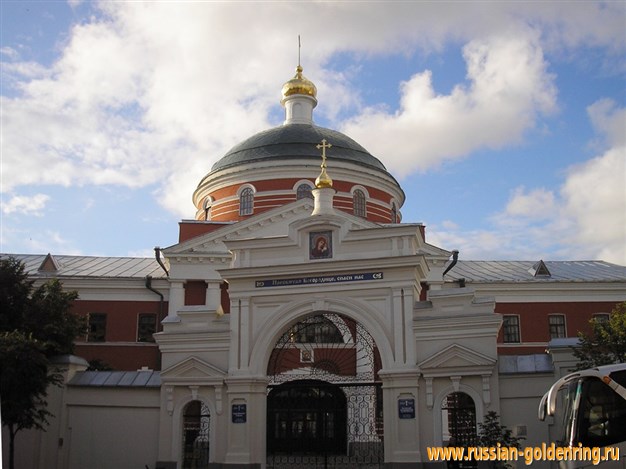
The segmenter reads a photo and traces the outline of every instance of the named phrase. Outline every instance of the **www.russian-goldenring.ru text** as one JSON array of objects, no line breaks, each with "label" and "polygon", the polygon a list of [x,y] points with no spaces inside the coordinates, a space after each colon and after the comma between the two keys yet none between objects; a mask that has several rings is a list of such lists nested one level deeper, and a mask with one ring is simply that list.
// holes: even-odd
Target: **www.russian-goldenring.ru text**
[{"label": "www.russian-goldenring.ru text", "polygon": [[619,447],[584,447],[580,444],[572,447],[565,447],[557,446],[553,443],[547,444],[542,442],[541,446],[520,448],[502,446],[499,444],[493,447],[427,447],[427,456],[430,461],[514,461],[523,460],[526,465],[530,465],[535,461],[590,461],[594,466],[604,461],[619,461]]}]

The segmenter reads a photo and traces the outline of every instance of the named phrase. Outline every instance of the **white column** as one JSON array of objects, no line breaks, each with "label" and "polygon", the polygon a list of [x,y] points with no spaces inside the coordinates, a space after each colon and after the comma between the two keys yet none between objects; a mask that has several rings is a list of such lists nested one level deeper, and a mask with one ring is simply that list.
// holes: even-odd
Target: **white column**
[{"label": "white column", "polygon": [[170,280],[170,290],[168,308],[168,315],[167,319],[173,319],[177,317],[179,309],[184,305],[184,280]]},{"label": "white column", "polygon": [[219,281],[210,280],[206,282],[207,286],[205,304],[209,310],[216,310],[221,303],[221,294],[220,285]]}]

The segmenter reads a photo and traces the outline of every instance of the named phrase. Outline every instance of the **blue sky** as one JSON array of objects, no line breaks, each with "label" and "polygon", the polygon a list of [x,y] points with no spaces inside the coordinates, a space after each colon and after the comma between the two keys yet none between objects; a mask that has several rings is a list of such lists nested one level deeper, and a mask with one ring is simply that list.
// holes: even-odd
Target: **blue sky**
[{"label": "blue sky", "polygon": [[238,2],[17,2],[1,1],[2,116],[1,252],[150,256],[154,247],[175,244],[180,220],[194,217],[191,195],[198,182],[230,147],[256,132],[280,124],[285,116],[279,103],[281,85],[293,75],[297,61],[297,36],[301,35],[303,73],[319,87],[315,122],[347,133],[380,159],[401,183],[407,195],[402,221],[425,223],[429,243],[461,251],[461,259],[601,259],[626,265],[626,3],[620,2]]}]

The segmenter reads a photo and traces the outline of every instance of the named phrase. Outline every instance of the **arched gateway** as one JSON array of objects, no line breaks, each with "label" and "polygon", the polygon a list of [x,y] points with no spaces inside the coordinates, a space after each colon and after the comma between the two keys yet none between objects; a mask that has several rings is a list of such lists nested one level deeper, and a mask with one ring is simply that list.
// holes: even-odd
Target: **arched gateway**
[{"label": "arched gateway", "polygon": [[305,467],[380,467],[383,463],[382,387],[378,375],[381,365],[379,352],[371,336],[361,324],[343,315],[326,312],[318,312],[303,319],[286,329],[275,345],[270,357],[267,372],[269,379],[267,409],[267,468],[292,467],[296,464]]}]

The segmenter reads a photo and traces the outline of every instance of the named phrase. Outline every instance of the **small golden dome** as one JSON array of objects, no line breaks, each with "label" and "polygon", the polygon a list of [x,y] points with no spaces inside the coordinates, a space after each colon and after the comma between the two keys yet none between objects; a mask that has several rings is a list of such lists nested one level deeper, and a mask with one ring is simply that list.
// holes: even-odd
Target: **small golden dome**
[{"label": "small golden dome", "polygon": [[315,98],[317,93],[316,86],[302,75],[303,69],[299,64],[296,69],[296,75],[290,80],[283,85],[282,92],[283,98],[296,94],[311,96]]},{"label": "small golden dome", "polygon": [[333,184],[333,181],[327,173],[325,165],[322,169],[321,173],[316,180],[315,183],[316,188],[320,189],[323,188],[332,188]]}]

